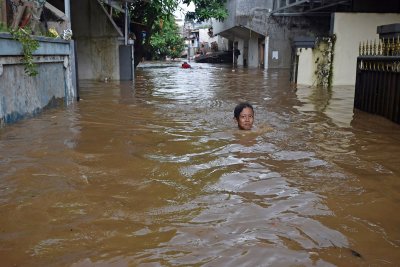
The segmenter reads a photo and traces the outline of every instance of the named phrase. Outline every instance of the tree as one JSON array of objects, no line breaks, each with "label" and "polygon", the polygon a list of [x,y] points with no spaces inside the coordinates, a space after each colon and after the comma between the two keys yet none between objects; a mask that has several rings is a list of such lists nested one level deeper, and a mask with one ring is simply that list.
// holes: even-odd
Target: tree
[{"label": "tree", "polygon": [[227,0],[183,0],[183,3],[188,5],[192,2],[194,3],[195,7],[195,12],[188,12],[186,16],[188,20],[193,20],[201,22],[204,21],[214,18],[215,19],[222,21],[226,18],[228,14],[226,9],[224,5],[226,1]]},{"label": "tree", "polygon": [[[131,17],[131,30],[135,35],[136,39],[135,44],[135,68],[144,56],[151,51],[151,43],[152,35],[157,32],[157,28],[155,25],[160,23],[162,21],[166,22],[171,20],[174,12],[178,7],[181,0],[153,0],[149,1],[136,1],[129,4],[129,6]],[[212,18],[222,20],[227,17],[227,11],[224,6],[225,0],[183,0],[183,3],[189,5],[192,1],[195,5],[195,12],[189,14],[191,19],[202,21]]]},{"label": "tree", "polygon": [[159,24],[154,24],[153,26],[152,35],[150,39],[150,45],[151,53],[155,59],[160,59],[165,58],[165,56],[169,56],[174,59],[180,56],[185,47],[184,40],[179,33],[179,29],[175,22],[174,18],[171,16],[165,21],[161,20]]}]

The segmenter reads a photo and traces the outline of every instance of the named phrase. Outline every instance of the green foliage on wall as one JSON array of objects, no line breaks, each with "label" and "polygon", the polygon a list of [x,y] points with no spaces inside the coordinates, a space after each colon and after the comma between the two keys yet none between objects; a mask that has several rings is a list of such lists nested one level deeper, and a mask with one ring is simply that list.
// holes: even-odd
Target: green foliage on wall
[{"label": "green foliage on wall", "polygon": [[318,37],[315,42],[315,47],[317,55],[318,54],[316,62],[315,60],[316,66],[316,70],[315,72],[317,80],[317,85],[326,88],[330,88],[332,84],[333,70],[334,47],[336,36],[334,35],[327,37]]},{"label": "green foliage on wall", "polygon": [[12,35],[15,40],[21,43],[22,47],[23,58],[22,61],[24,63],[24,67],[25,73],[29,75],[30,76],[36,76],[38,73],[37,69],[37,65],[34,63],[33,56],[33,52],[36,51],[39,47],[39,43],[37,40],[33,39],[31,35],[31,31],[29,29],[19,28],[16,30],[10,30],[11,35]]}]

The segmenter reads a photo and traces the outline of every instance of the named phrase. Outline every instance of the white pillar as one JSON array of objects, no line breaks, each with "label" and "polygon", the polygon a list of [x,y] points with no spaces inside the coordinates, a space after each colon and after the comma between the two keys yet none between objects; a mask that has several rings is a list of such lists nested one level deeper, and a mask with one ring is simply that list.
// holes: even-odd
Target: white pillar
[{"label": "white pillar", "polygon": [[265,42],[264,57],[264,69],[268,69],[268,60],[269,52],[268,54],[269,50],[269,36],[266,36],[265,38]]}]

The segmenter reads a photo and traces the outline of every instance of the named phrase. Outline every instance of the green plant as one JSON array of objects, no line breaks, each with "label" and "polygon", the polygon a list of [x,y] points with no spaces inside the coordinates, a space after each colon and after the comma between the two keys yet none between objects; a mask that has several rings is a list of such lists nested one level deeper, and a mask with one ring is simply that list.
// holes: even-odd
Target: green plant
[{"label": "green plant", "polygon": [[153,33],[150,39],[150,47],[152,54],[155,59],[162,59],[168,56],[174,59],[180,57],[181,53],[184,49],[184,40],[179,33],[179,29],[175,22],[174,18],[171,16],[166,18],[159,24],[155,24],[152,29]]},{"label": "green plant", "polygon": [[[130,22],[135,25],[131,29],[136,37],[135,44],[135,66],[141,62],[143,57],[149,54],[151,46],[150,42],[151,38],[154,33],[153,30],[157,30],[156,26],[161,20],[166,21],[168,16],[172,16],[179,7],[181,3],[188,5],[192,3],[194,4],[196,12],[192,13],[190,18],[197,21],[206,21],[211,18],[222,20],[228,16],[228,14],[224,4],[227,0],[153,0],[151,1],[148,0],[144,1],[123,1],[128,2],[128,6],[130,17]],[[120,17],[116,18],[118,14],[113,13],[112,15],[116,22],[122,27],[123,18],[122,17],[122,12]],[[173,51],[179,51],[179,47],[174,45],[170,47]]]},{"label": "green plant", "polygon": [[0,32],[8,32],[8,30],[6,26],[6,25],[1,22],[0,23]]},{"label": "green plant", "polygon": [[12,35],[15,40],[21,43],[22,47],[23,57],[22,62],[24,63],[24,67],[25,73],[29,75],[30,76],[35,76],[38,74],[37,67],[33,60],[33,52],[37,50],[39,47],[39,43],[37,40],[33,39],[31,35],[31,31],[29,29],[19,28],[16,30],[10,30],[11,35]]}]

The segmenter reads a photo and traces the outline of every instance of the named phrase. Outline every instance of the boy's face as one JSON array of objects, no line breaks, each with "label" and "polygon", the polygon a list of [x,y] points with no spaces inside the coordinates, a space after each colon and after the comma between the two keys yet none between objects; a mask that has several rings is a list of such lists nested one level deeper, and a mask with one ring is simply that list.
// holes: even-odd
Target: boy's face
[{"label": "boy's face", "polygon": [[252,127],[254,120],[254,113],[252,109],[248,107],[245,107],[240,114],[238,119],[237,120],[239,129],[244,130],[250,130]]}]

